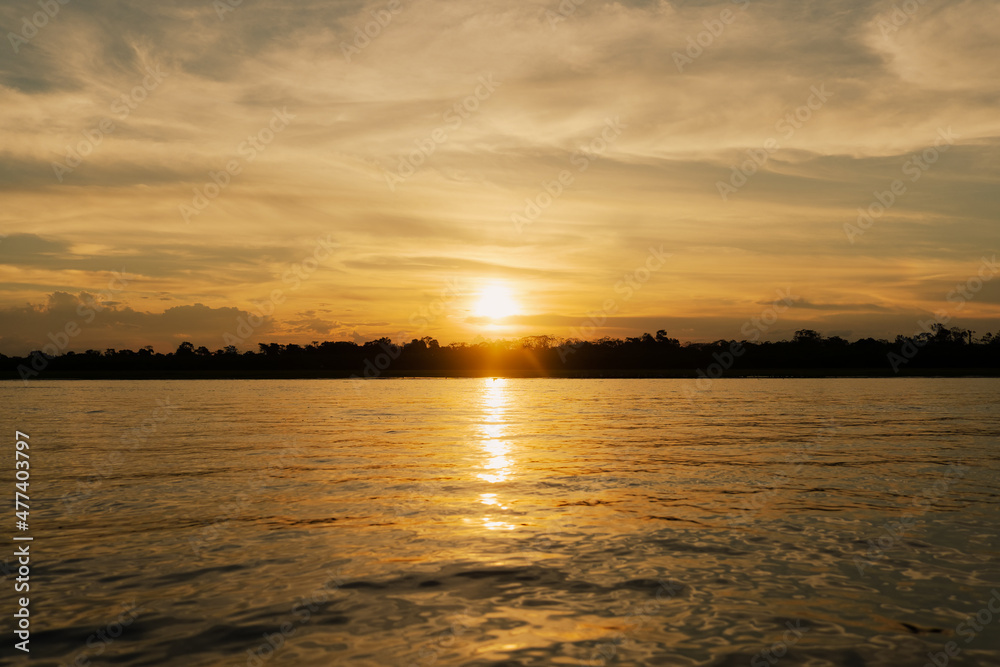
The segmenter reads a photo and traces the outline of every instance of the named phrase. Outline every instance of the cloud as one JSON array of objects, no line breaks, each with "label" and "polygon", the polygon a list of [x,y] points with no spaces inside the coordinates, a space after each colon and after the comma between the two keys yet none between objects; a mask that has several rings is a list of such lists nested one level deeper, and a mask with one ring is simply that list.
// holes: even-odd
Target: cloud
[{"label": "cloud", "polygon": [[[844,312],[889,312],[893,309],[882,305],[871,303],[817,303],[803,298],[796,301],[791,307],[813,310],[820,310]],[[757,302],[762,305],[768,305],[772,302]]]},{"label": "cloud", "polygon": [[0,263],[7,264],[29,264],[35,262],[48,262],[68,251],[70,245],[66,241],[54,239],[45,238],[35,234],[19,233],[13,233],[5,236],[0,244]]},{"label": "cloud", "polygon": [[[653,245],[674,253],[668,266],[628,304],[624,318],[680,314],[692,338],[720,330],[714,319],[736,307],[751,315],[763,295],[788,285],[811,297],[797,312],[828,316],[842,330],[882,332],[888,324],[874,316],[932,311],[985,250],[995,249],[1000,143],[1000,16],[993,0],[924,3],[887,31],[882,24],[898,2],[589,0],[554,22],[561,3],[510,4],[494,0],[403,0],[386,21],[384,1],[254,0],[221,15],[205,0],[153,4],[130,0],[70,2],[20,50],[0,49],[2,233],[10,235],[0,246],[0,309],[45,302],[55,292],[93,291],[122,266],[138,278],[117,297],[119,310],[154,316],[163,306],[246,312],[277,289],[286,299],[273,313],[273,336],[356,336],[407,330],[413,311],[431,303],[449,278],[474,288],[489,277],[508,281],[532,313],[572,318],[598,306]],[[852,244],[843,229],[899,178],[907,191]],[[464,294],[428,327],[442,341],[475,336]],[[282,277],[309,257],[313,238],[333,236],[340,248],[295,289]],[[960,139],[914,182],[902,170],[932,146],[939,130],[950,126]],[[780,144],[726,202],[717,188],[770,139]],[[165,346],[187,331],[203,331],[184,318],[161,317],[158,325],[134,328]],[[249,160],[240,148],[265,130],[276,107],[295,117]],[[0,319],[0,350],[32,344],[14,319]],[[0,8],[0,23],[15,31],[37,4],[9,3]],[[999,315],[991,289],[961,315],[986,320]],[[60,182],[52,168],[75,150],[83,159]],[[610,117],[623,124],[620,136],[601,145],[601,130]],[[187,224],[178,209],[199,197],[208,205]],[[385,176],[409,163],[414,173],[390,191]],[[519,232],[510,217],[532,205],[540,212]],[[140,92],[151,67],[163,71],[163,81]],[[817,86],[831,93],[818,109],[807,106]],[[90,139],[105,118],[115,125],[97,144]],[[233,159],[240,168],[222,188],[216,183]],[[484,76],[499,84],[487,95],[475,96]],[[530,334],[544,323],[524,320],[516,332]],[[724,9],[736,18],[710,35]],[[675,54],[699,53],[679,71]],[[564,172],[572,178],[558,193],[552,186]],[[641,321],[621,320],[620,333]]]},{"label": "cloud", "polygon": [[[5,323],[0,347],[7,355],[24,355],[33,350],[82,352],[88,349],[127,348],[135,350],[150,344],[160,352],[173,351],[183,340],[192,342],[197,346],[205,345],[213,350],[224,347],[223,334],[236,332],[240,318],[248,318],[252,314],[235,308],[211,308],[202,304],[175,306],[158,313],[136,311],[115,301],[115,292],[111,289],[94,294],[83,292],[75,295],[64,292],[52,293],[45,304],[0,309],[0,320]],[[266,321],[254,330],[253,342],[272,331],[272,323]]]}]

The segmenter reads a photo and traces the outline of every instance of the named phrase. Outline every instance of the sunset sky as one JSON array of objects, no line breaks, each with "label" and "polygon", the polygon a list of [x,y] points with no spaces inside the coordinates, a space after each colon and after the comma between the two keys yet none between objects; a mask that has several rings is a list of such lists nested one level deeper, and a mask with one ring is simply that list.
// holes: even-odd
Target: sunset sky
[{"label": "sunset sky", "polygon": [[[0,188],[0,353],[17,354],[40,348],[72,322],[80,328],[67,349],[142,347],[169,351],[185,340],[217,350],[230,333],[248,350],[260,342],[436,338],[442,342],[535,335],[627,336],[664,329],[681,340],[742,339],[741,329],[782,294],[795,297],[763,337],[781,340],[802,327],[852,338],[916,333],[919,322],[941,311],[980,334],[1000,330],[1000,279],[981,267],[996,254],[1000,209],[1000,5],[994,0],[878,2],[565,0],[548,2],[400,0],[369,2],[265,0],[179,2],[14,0],[0,6]],[[876,213],[862,230],[858,208]],[[948,296],[966,285],[964,304]]]}]

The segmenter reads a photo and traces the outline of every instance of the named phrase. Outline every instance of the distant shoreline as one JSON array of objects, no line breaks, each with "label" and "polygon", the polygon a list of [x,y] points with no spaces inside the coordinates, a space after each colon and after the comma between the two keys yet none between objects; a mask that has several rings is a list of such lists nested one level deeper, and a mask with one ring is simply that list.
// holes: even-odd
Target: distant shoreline
[{"label": "distant shoreline", "polygon": [[724,341],[683,345],[664,330],[624,339],[560,340],[545,336],[442,346],[430,336],[399,345],[384,337],[361,344],[351,341],[315,341],[306,347],[296,344],[258,343],[258,351],[240,351],[234,344],[215,351],[184,342],[172,353],[157,353],[151,348],[60,353],[55,342],[22,358],[0,355],[0,377],[28,381],[41,379],[303,379],[435,377],[590,378],[668,378],[704,381],[722,378],[1000,377],[1000,332],[973,340],[972,332],[937,324],[915,337],[896,336],[896,341],[865,339],[850,342],[837,336],[826,338],[813,330],[799,330],[792,341]]},{"label": "distant shoreline", "polygon": [[[31,383],[48,380],[209,380],[334,379],[372,379],[449,378],[453,379],[478,378],[617,379],[704,379],[694,369],[616,370],[569,370],[558,372],[543,372],[524,370],[505,370],[456,372],[407,370],[399,373],[383,372],[378,377],[366,378],[342,371],[296,369],[285,371],[183,371],[148,373],[142,372],[62,371],[47,371],[26,382]],[[718,379],[816,379],[855,378],[859,379],[908,378],[1000,378],[1000,369],[900,369],[899,373],[888,369],[818,369],[750,369],[728,372]],[[0,373],[0,380],[21,380],[17,373]]]}]

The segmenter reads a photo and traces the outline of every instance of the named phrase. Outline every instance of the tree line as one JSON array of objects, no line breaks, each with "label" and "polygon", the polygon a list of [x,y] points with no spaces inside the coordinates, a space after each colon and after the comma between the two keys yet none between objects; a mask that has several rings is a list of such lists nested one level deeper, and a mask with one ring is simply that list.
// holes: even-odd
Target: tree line
[{"label": "tree line", "polygon": [[241,351],[234,346],[213,350],[184,341],[173,353],[157,353],[151,348],[74,352],[52,356],[39,349],[22,358],[0,355],[0,373],[4,378],[29,380],[44,377],[373,377],[413,375],[633,375],[656,374],[711,378],[733,375],[814,373],[818,375],[861,374],[929,373],[934,371],[995,374],[1000,367],[1000,332],[976,338],[971,331],[935,324],[926,332],[911,336],[898,336],[893,340],[865,338],[851,342],[838,336],[826,337],[811,329],[796,330],[793,339],[772,342],[721,340],[708,343],[681,343],[663,330],[635,337],[586,340],[533,336],[518,339],[442,345],[429,336],[398,345],[385,337],[359,344],[351,341],[315,341],[308,345],[260,343],[257,350]]}]

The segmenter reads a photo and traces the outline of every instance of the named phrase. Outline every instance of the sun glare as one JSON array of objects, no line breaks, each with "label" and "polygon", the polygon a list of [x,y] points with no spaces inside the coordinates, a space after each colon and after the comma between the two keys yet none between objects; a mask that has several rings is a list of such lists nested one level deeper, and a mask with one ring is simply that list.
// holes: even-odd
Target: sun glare
[{"label": "sun glare", "polygon": [[479,298],[474,307],[474,314],[479,317],[484,317],[493,320],[499,320],[518,313],[519,307],[510,289],[505,286],[493,284],[485,287],[481,290]]}]

